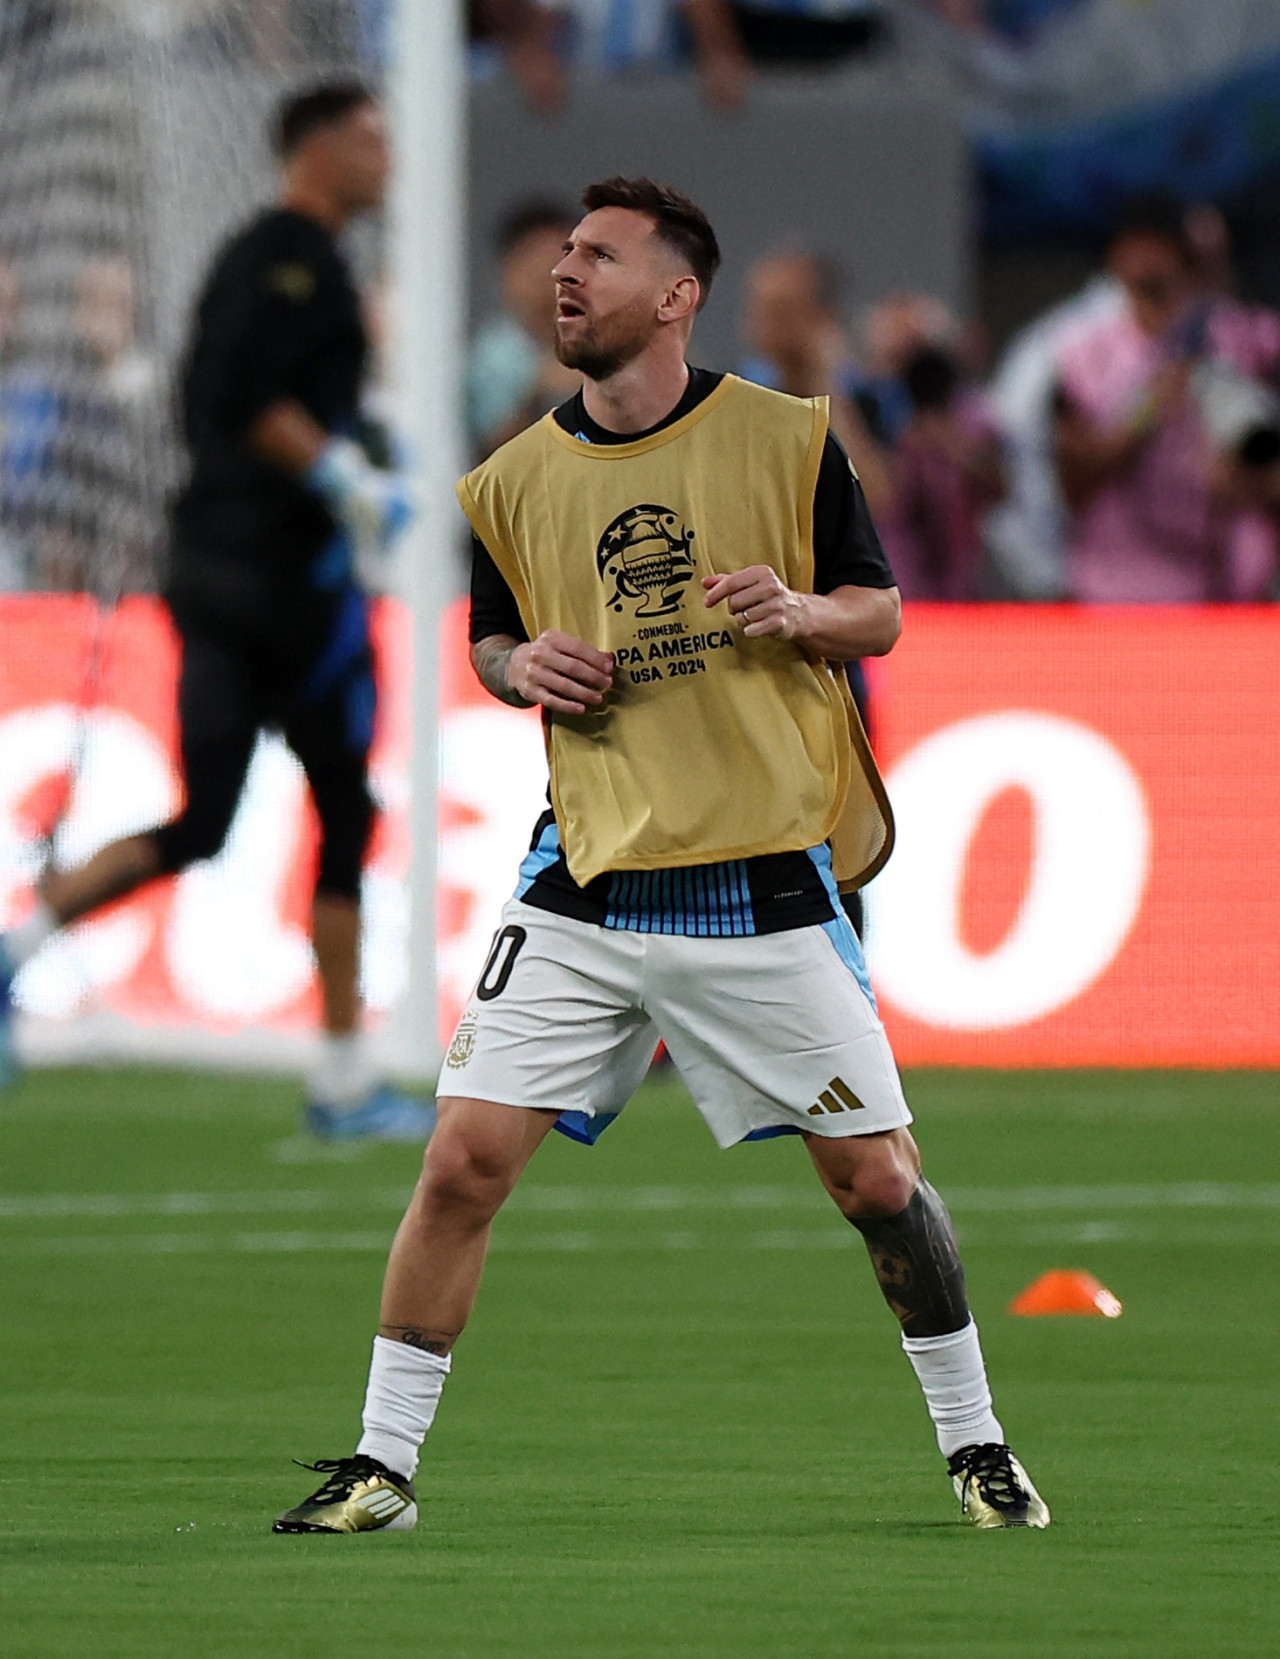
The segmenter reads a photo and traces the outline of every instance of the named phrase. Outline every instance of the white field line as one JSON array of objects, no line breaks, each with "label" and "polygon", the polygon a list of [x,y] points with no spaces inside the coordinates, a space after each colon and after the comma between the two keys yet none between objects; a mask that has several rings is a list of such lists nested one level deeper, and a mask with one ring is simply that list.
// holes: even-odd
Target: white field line
[{"label": "white field line", "polygon": [[[0,1196],[0,1223],[43,1220],[295,1214],[404,1210],[409,1188],[342,1190],[201,1191],[142,1194],[104,1193]],[[1280,1210],[1280,1184],[1207,1183],[948,1188],[944,1195],[950,1207],[959,1213],[1078,1212],[1154,1210]],[[811,1193],[783,1187],[742,1186],[701,1189],[689,1187],[558,1187],[530,1185],[518,1189],[507,1207],[511,1212],[702,1213],[710,1210],[827,1212],[817,1188]]]},{"label": "white field line", "polygon": [[300,1190],[174,1192],[151,1194],[93,1193],[76,1195],[0,1195],[0,1222],[43,1219],[171,1217],[228,1215],[315,1214],[326,1210],[368,1207],[403,1209],[409,1195],[409,1188],[347,1194]]},{"label": "white field line", "polygon": [[[384,1257],[394,1232],[390,1222],[384,1231],[333,1231],[136,1233],[0,1239],[0,1261],[22,1259],[190,1256],[204,1254],[281,1255],[363,1253]],[[587,1254],[610,1256],[705,1252],[856,1252],[854,1235],[833,1221],[821,1226],[741,1233],[674,1231],[643,1232],[570,1230],[518,1235],[509,1230],[495,1235],[490,1248],[508,1256]],[[1169,1230],[1156,1225],[1119,1221],[1089,1221],[1006,1229],[978,1241],[1039,1247],[1109,1244],[1169,1244]],[[1253,1223],[1210,1221],[1207,1216],[1197,1225],[1179,1227],[1176,1243],[1201,1247],[1272,1244],[1273,1231]],[[966,1242],[974,1242],[971,1231],[965,1229]]]}]

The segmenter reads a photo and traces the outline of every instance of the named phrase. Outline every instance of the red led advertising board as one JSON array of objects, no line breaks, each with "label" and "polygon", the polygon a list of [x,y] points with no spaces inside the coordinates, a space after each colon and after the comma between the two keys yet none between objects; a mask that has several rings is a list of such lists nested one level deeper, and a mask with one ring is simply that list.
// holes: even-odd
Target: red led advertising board
[{"label": "red led advertising board", "polygon": [[[896,1053],[906,1065],[1280,1065],[1280,613],[1269,609],[1081,609],[1064,606],[911,606],[895,653],[871,666],[875,741],[898,818],[898,850],[868,895],[867,956]],[[104,1009],[129,1028],[302,1031],[317,1007],[305,930],[315,834],[299,770],[277,741],[260,747],[237,822],[221,856],[71,932],[31,962],[19,982],[21,1005],[48,1025]],[[91,675],[94,608],[76,597],[16,596],[0,599],[0,926],[21,916],[40,854],[36,834],[73,762],[78,784],[57,841],[60,860],[81,858],[107,838],[159,821],[181,797],[173,760],[176,647],[161,607],[143,598],[125,602],[102,636],[99,674]],[[462,604],[443,618],[438,933],[441,1033],[446,1038],[480,964],[546,789],[538,716],[497,705],[477,686],[468,664]],[[387,602],[376,613],[382,700],[373,779],[385,812],[366,869],[366,991],[375,1010],[392,1006],[404,982],[408,953],[409,658],[407,617]]]}]

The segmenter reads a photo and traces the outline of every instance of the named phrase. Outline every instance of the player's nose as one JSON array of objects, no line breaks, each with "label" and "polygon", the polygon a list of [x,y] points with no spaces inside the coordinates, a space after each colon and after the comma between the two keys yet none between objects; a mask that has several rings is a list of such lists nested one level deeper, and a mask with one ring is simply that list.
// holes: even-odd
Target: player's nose
[{"label": "player's nose", "polygon": [[552,276],[559,282],[576,285],[581,283],[586,266],[579,250],[573,247],[567,247],[552,270]]}]

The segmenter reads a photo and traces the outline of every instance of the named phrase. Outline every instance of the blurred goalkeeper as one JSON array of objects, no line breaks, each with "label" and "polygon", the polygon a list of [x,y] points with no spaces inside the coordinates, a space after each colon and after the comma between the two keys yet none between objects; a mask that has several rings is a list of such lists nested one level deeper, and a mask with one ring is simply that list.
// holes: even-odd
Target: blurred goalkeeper
[{"label": "blurred goalkeeper", "polygon": [[166,596],[183,644],[179,704],[186,805],[172,822],[107,845],[79,870],[47,872],[33,916],[0,939],[0,1004],[7,1011],[11,978],[54,931],[149,882],[216,855],[229,831],[260,730],[279,729],[306,772],[322,827],[311,933],[325,1005],[323,1051],[309,1083],[308,1124],[321,1136],[420,1139],[430,1133],[434,1110],[379,1081],[360,1035],[359,916],[361,870],[375,812],[366,774],[376,708],[366,595],[379,581],[394,538],[409,516],[409,495],[384,442],[362,424],[360,401],[369,348],[358,295],[336,239],[351,218],[381,205],[390,167],[383,113],[363,86],[330,82],[289,99],[276,118],[274,140],[283,170],[282,195],[219,253],[199,301],[182,380],[183,425],[191,457],[190,478],[174,506],[172,572]]}]

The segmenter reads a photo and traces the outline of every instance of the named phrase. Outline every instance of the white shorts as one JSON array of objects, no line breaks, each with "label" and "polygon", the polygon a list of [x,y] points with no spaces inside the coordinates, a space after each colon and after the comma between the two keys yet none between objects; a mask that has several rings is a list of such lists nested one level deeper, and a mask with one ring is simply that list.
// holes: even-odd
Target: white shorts
[{"label": "white shorts", "polygon": [[660,1037],[719,1146],[793,1131],[834,1137],[889,1131],[912,1121],[883,1027],[879,1020],[856,936],[847,919],[759,936],[715,938],[621,931],[562,917],[512,899],[506,906],[488,961],[449,1047],[438,1086],[439,1095],[560,1111],[558,1127],[578,1139],[594,1141],[643,1081]]}]

